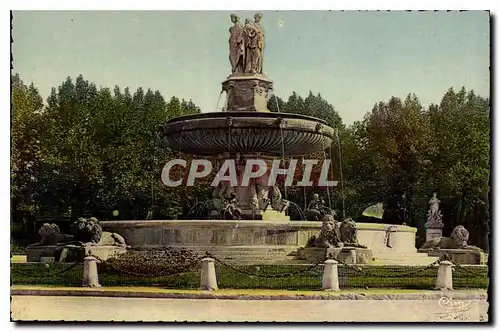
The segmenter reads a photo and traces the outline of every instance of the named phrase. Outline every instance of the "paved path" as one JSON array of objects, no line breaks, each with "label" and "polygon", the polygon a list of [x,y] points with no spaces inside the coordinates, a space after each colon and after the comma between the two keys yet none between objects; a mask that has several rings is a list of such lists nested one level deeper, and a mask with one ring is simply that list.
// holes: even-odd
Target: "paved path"
[{"label": "paved path", "polygon": [[16,320],[119,321],[193,321],[222,322],[226,321],[240,322],[251,321],[270,322],[274,321],[287,322],[318,322],[323,321],[352,322],[382,321],[405,322],[434,321],[487,321],[488,303],[483,300],[456,300],[452,301],[426,300],[262,300],[180,299],[124,298],[56,296],[12,296],[12,319]]}]

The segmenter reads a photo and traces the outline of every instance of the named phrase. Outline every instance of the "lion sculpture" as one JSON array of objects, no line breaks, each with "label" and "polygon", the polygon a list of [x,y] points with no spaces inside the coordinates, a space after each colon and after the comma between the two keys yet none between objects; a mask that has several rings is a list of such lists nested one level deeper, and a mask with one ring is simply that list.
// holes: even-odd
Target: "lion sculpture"
[{"label": "lion sculpture", "polygon": [[322,219],[322,225],[320,233],[317,237],[314,236],[310,238],[306,247],[329,248],[339,248],[343,246],[341,239],[340,233],[333,215],[327,214]]},{"label": "lion sculpture", "polygon": [[450,236],[451,237],[440,237],[434,238],[426,242],[419,250],[426,249],[480,249],[474,246],[468,245],[469,233],[464,226],[460,225],[454,228]]},{"label": "lion sculpture", "polygon": [[75,236],[75,239],[83,243],[88,244],[107,246],[126,246],[124,238],[120,235],[116,233],[107,232],[103,232],[102,227],[97,218],[93,217],[87,219],[83,218],[79,218],[72,226],[73,232]]},{"label": "lion sculpture", "polygon": [[101,226],[97,219],[93,217],[87,219],[85,218],[80,218],[71,225],[72,232],[77,240],[83,243],[92,243],[96,244],[99,243],[102,236],[103,231]]},{"label": "lion sculpture", "polygon": [[35,243],[29,246],[50,246],[59,244],[64,243],[70,243],[74,241],[74,236],[67,234],[60,234],[60,228],[55,224],[44,223],[38,232],[41,238],[40,242]]},{"label": "lion sculpture", "polygon": [[359,244],[357,236],[357,229],[356,224],[353,219],[349,218],[346,218],[341,224],[339,228],[340,228],[340,238],[344,245],[345,246],[361,248],[367,248],[366,246]]},{"label": "lion sculpture", "polygon": [[40,228],[39,233],[41,237],[41,241],[30,246],[64,245],[71,244],[83,245],[86,244],[108,246],[118,246],[127,247],[123,237],[117,233],[103,232],[102,227],[96,218],[92,217],[93,218],[80,218],[71,225],[71,231],[72,235],[65,234],[61,234],[59,227],[55,224],[46,223]]}]

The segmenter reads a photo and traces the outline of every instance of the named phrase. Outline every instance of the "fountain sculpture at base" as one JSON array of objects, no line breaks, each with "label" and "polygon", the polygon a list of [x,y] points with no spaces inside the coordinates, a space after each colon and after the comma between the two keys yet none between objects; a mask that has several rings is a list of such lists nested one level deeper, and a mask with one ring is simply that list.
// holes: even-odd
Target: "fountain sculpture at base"
[{"label": "fountain sculpture at base", "polygon": [[288,221],[291,219],[285,214],[290,205],[290,202],[282,198],[282,194],[277,186],[268,186],[256,181],[251,182],[249,186],[231,186],[227,181],[223,181],[213,190],[209,216],[213,219],[223,220],[234,219]]},{"label": "fountain sculpture at base", "polygon": [[335,213],[329,209],[326,205],[324,200],[318,195],[320,194],[315,193],[307,208],[304,212],[305,214],[306,220],[313,221],[319,221],[323,219],[326,215],[335,215]]}]

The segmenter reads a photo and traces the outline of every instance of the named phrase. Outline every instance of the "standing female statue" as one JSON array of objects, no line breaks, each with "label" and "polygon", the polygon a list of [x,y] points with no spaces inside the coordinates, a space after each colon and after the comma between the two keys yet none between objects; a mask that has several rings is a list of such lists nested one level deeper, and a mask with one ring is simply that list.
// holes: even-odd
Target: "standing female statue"
[{"label": "standing female statue", "polygon": [[229,43],[229,58],[231,65],[232,69],[232,73],[244,73],[245,67],[245,55],[246,51],[245,44],[245,32],[241,24],[237,15],[231,13],[231,20],[234,25],[229,29],[230,34]]},{"label": "standing female statue", "polygon": [[259,36],[259,41],[258,45],[259,53],[258,59],[256,66],[256,72],[260,74],[262,74],[263,70],[263,59],[264,55],[265,37],[264,29],[263,28],[260,24],[260,22],[263,16],[262,13],[256,13],[254,16],[254,25],[258,28]]},{"label": "standing female statue", "polygon": [[245,73],[258,74],[262,74],[263,53],[264,47],[264,32],[259,22],[260,22],[262,16],[261,12],[254,15],[255,21],[250,23],[250,19],[246,19],[244,28],[245,32],[246,42],[246,60]]},{"label": "standing female statue", "polygon": [[439,207],[440,201],[437,197],[437,194],[434,192],[432,197],[429,202],[430,207],[429,214],[430,218],[435,219],[439,219]]}]

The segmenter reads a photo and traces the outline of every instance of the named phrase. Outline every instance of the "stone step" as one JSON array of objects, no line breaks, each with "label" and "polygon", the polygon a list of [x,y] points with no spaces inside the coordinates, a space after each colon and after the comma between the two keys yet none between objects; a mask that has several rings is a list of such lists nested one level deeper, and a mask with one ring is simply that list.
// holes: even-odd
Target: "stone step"
[{"label": "stone step", "polygon": [[399,259],[401,260],[395,259],[377,259],[374,263],[374,265],[399,265],[414,266],[418,266],[422,265],[423,266],[428,265],[436,261],[436,259],[431,258],[433,257],[427,257],[429,258],[417,259]]},{"label": "stone step", "polygon": [[225,261],[233,261],[237,262],[242,261],[256,261],[256,262],[260,261],[264,261],[289,260],[298,260],[294,257],[285,256],[279,257],[269,257],[271,256],[265,257],[260,257],[256,256],[250,257],[242,257],[228,256],[226,257],[216,257],[218,258]]},{"label": "stone step", "polygon": [[430,257],[428,254],[424,253],[396,253],[378,252],[376,251],[372,253],[378,257]]},{"label": "stone step", "polygon": [[[288,253],[296,251],[300,247],[294,246],[269,246],[265,245],[259,246],[212,246],[214,247],[206,246],[199,246],[182,245],[178,246],[168,246],[175,250],[182,250],[180,249],[190,250],[198,252],[202,251],[205,252],[207,251],[212,252],[259,252],[283,252]],[[141,247],[136,249],[161,249],[165,247],[152,247]]]},{"label": "stone step", "polygon": [[420,253],[397,253],[389,252],[391,253],[385,252],[373,252],[373,256],[376,258],[385,259],[390,259],[394,258],[397,259],[403,258],[408,259],[414,258],[416,259],[420,258],[424,258],[431,257],[426,254]]},{"label": "stone step", "polygon": [[[229,263],[237,265],[240,264],[244,265],[251,264],[310,264],[310,262],[299,260],[297,256],[297,250],[301,247],[293,246],[235,246],[203,246],[177,245],[169,248],[190,250],[201,255],[208,251],[216,257]],[[389,251],[376,251],[372,253],[375,260],[372,264],[381,265],[427,265],[437,260],[437,257],[429,257],[426,253],[410,252],[405,253]]]},{"label": "stone step", "polygon": [[379,260],[385,260],[404,261],[430,261],[428,262],[436,261],[437,259],[437,257],[389,257],[391,258],[385,257],[379,257],[374,259]]}]

